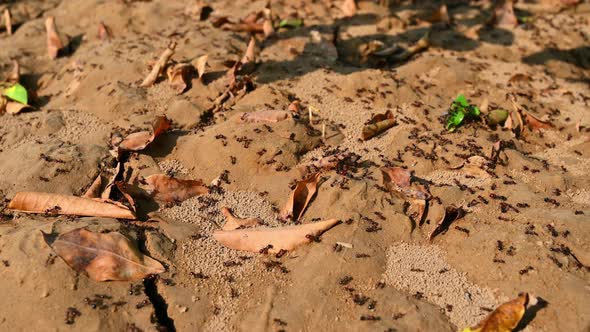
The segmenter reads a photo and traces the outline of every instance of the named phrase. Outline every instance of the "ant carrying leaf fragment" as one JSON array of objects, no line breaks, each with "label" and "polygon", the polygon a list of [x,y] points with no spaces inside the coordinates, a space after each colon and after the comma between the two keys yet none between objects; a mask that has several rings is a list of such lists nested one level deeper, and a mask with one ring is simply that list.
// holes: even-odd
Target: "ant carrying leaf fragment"
[{"label": "ant carrying leaf fragment", "polygon": [[476,106],[470,104],[464,95],[458,95],[456,99],[452,102],[447,119],[447,123],[446,128],[452,133],[456,128],[462,124],[464,120],[469,119],[478,119],[480,115],[480,109]]}]

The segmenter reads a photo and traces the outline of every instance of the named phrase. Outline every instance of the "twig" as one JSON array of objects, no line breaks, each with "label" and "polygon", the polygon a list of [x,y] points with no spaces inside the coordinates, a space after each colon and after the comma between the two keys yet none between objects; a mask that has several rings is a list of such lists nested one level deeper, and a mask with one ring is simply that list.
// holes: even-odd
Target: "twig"
[{"label": "twig", "polygon": [[167,63],[171,57],[174,53],[174,50],[177,45],[175,41],[170,41],[170,42],[166,50],[162,53],[160,57],[148,75],[140,85],[142,87],[147,87],[153,85],[157,79],[162,73]]}]

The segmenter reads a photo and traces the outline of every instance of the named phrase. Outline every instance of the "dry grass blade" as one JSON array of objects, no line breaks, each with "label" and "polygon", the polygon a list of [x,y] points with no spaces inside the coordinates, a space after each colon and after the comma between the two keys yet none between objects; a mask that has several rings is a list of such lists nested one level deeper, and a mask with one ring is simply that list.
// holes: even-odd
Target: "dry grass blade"
[{"label": "dry grass blade", "polygon": [[311,242],[310,238],[318,236],[338,223],[339,221],[335,219],[301,225],[272,228],[265,227],[261,228],[242,229],[227,231],[215,231],[212,236],[224,246],[233,249],[254,252],[259,252],[264,249],[268,249],[268,253],[277,253],[282,250],[290,251],[303,244]]},{"label": "dry grass blade", "polygon": [[34,192],[18,192],[9,203],[8,208],[17,211],[31,213],[45,213],[67,215],[106,217],[124,219],[136,219],[134,213],[122,204],[110,201],[94,199],[50,193]]},{"label": "dry grass blade", "polygon": [[140,85],[142,87],[147,87],[152,85],[156,82],[157,78],[161,75],[167,63],[170,59],[174,53],[175,48],[177,44],[172,40],[167,47],[160,56],[158,60],[148,75]]},{"label": "dry grass blade", "polygon": [[71,231],[60,235],[52,241],[52,235],[43,233],[44,238],[47,243],[71,268],[77,272],[85,271],[92,280],[99,281],[132,281],[139,280],[151,275],[162,273],[165,269],[162,264],[148,256],[142,254],[130,240],[118,232],[102,233],[91,232],[83,228]]},{"label": "dry grass blade", "polygon": [[517,298],[505,303],[504,303],[497,308],[487,317],[484,320],[474,327],[464,329],[463,332],[507,332],[512,331],[517,327],[525,312],[529,301],[529,295],[526,293],[521,293]]},{"label": "dry grass blade", "polygon": [[385,112],[387,113],[381,114],[377,114],[370,120],[368,124],[363,127],[362,134],[362,139],[367,140],[373,137],[378,135],[383,132],[395,125],[395,121],[393,113],[390,111]]},{"label": "dry grass blade", "polygon": [[282,121],[291,118],[291,113],[287,111],[275,110],[267,110],[263,111],[257,111],[242,113],[237,116],[240,121],[246,123],[274,123]]},{"label": "dry grass blade", "polygon": [[12,30],[12,21],[11,14],[8,8],[7,7],[4,11],[4,21],[6,30],[8,35],[12,35],[13,31]]},{"label": "dry grass blade", "polygon": [[298,222],[309,203],[317,191],[317,186],[320,174],[320,171],[311,175],[307,178],[301,181],[298,181],[295,188],[291,193],[288,201],[281,214],[281,218],[286,219],[284,220],[290,219]]},{"label": "dry grass blade", "polygon": [[52,16],[48,16],[45,21],[45,26],[47,37],[47,46],[49,58],[53,60],[57,58],[60,50],[64,47],[64,45],[57,31],[55,24],[55,18]]},{"label": "dry grass blade", "polygon": [[238,218],[232,214],[232,212],[226,207],[222,207],[221,210],[222,215],[226,218],[226,222],[222,228],[222,230],[227,231],[248,227],[260,225],[263,223],[261,219],[257,218]]},{"label": "dry grass blade", "polygon": [[201,180],[186,180],[174,178],[161,174],[148,176],[145,180],[149,187],[148,192],[154,199],[161,202],[172,203],[181,202],[189,198],[199,195],[207,194],[209,191],[208,189]]},{"label": "dry grass blade", "polygon": [[171,122],[164,116],[158,116],[154,122],[152,126],[152,131],[145,131],[129,134],[119,145],[119,151],[137,151],[142,150],[150,144],[153,140],[159,136],[164,132],[170,128]]}]

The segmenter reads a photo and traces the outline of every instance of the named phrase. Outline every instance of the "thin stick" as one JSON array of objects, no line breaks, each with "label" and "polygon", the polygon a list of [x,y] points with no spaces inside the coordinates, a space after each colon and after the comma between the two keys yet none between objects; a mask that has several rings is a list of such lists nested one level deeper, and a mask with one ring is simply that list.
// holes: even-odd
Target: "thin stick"
[{"label": "thin stick", "polygon": [[153,85],[157,79],[162,73],[167,63],[171,57],[174,53],[174,50],[177,45],[175,41],[170,41],[170,42],[166,50],[162,53],[160,57],[148,75],[140,85],[142,87],[147,87]]},{"label": "thin stick", "polygon": [[308,107],[309,115],[309,121],[310,125],[313,125],[312,116],[312,110],[311,106]]},{"label": "thin stick", "polygon": [[325,140],[325,132],[326,126],[323,122],[322,125],[322,140],[326,141]]}]

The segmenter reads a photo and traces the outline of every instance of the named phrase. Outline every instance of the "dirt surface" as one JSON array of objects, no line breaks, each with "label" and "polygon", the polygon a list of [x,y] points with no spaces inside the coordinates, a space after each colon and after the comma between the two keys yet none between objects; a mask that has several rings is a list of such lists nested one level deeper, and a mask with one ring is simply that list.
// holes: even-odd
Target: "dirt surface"
[{"label": "dirt surface", "polygon": [[[14,59],[21,65],[21,82],[29,91],[34,110],[0,116],[0,331],[455,331],[477,323],[499,304],[525,291],[538,298],[518,327],[527,331],[590,331],[590,116],[590,3],[565,8],[559,1],[517,2],[517,16],[529,19],[512,29],[486,26],[492,8],[488,1],[447,1],[452,24],[423,22],[441,3],[426,1],[390,3],[389,9],[371,1],[359,1],[355,17],[343,17],[339,1],[271,1],[274,18],[303,17],[303,27],[280,30],[266,39],[257,33],[257,59],[249,74],[255,87],[215,103],[228,87],[227,60],[240,61],[249,41],[248,33],[213,27],[214,20],[225,15],[234,21],[265,8],[266,1],[210,1],[211,15],[202,14],[202,4],[195,1],[21,1],[0,5],[11,10],[14,26],[12,36],[0,27],[0,80],[9,73]],[[129,183],[158,172],[215,185],[211,193],[166,206],[145,198],[136,199],[140,221],[25,214],[4,209],[16,192],[33,191],[82,195],[99,173],[108,174],[115,167],[111,137],[147,129],[158,114],[172,119],[172,128],[142,151],[130,155],[123,166]],[[316,241],[279,257],[224,248],[210,236],[225,223],[219,208],[228,206],[239,218],[260,217],[269,228],[286,224],[278,217],[296,180],[305,176],[306,166],[323,157],[345,151],[355,156],[334,170],[324,171],[317,194],[303,215],[302,223],[338,218],[342,221]],[[62,233],[80,227],[96,231],[118,231],[135,240],[140,249],[164,264],[168,270],[155,278],[134,282],[96,282],[70,269],[43,240],[42,232]],[[466,123],[450,134],[445,128],[445,116],[456,95],[463,94],[474,104],[513,110],[511,99],[536,117],[551,122],[552,129],[528,130],[518,137],[507,128],[491,128],[482,122]],[[407,216],[405,201],[384,189],[381,166],[399,166],[412,170],[415,178],[427,186],[434,202],[421,225]],[[173,61],[194,63],[199,56],[208,55],[207,72],[201,80],[194,78],[181,95],[162,77],[151,87],[138,87],[170,40],[177,42]],[[429,30],[430,47],[402,62],[376,62],[361,51],[374,41],[405,47],[416,43]],[[301,112],[278,123],[241,123],[242,112],[287,109],[293,100],[300,100]],[[44,23],[47,16],[54,16],[59,33],[69,40],[67,52],[54,60],[48,58]],[[368,141],[360,140],[362,128],[372,115],[392,110],[397,125]],[[461,206],[466,214],[429,240],[438,206]],[[487,169],[453,168],[473,156],[486,157]],[[111,40],[102,40],[96,35],[101,21],[113,31]],[[502,141],[499,156],[492,157],[493,144]]]}]

